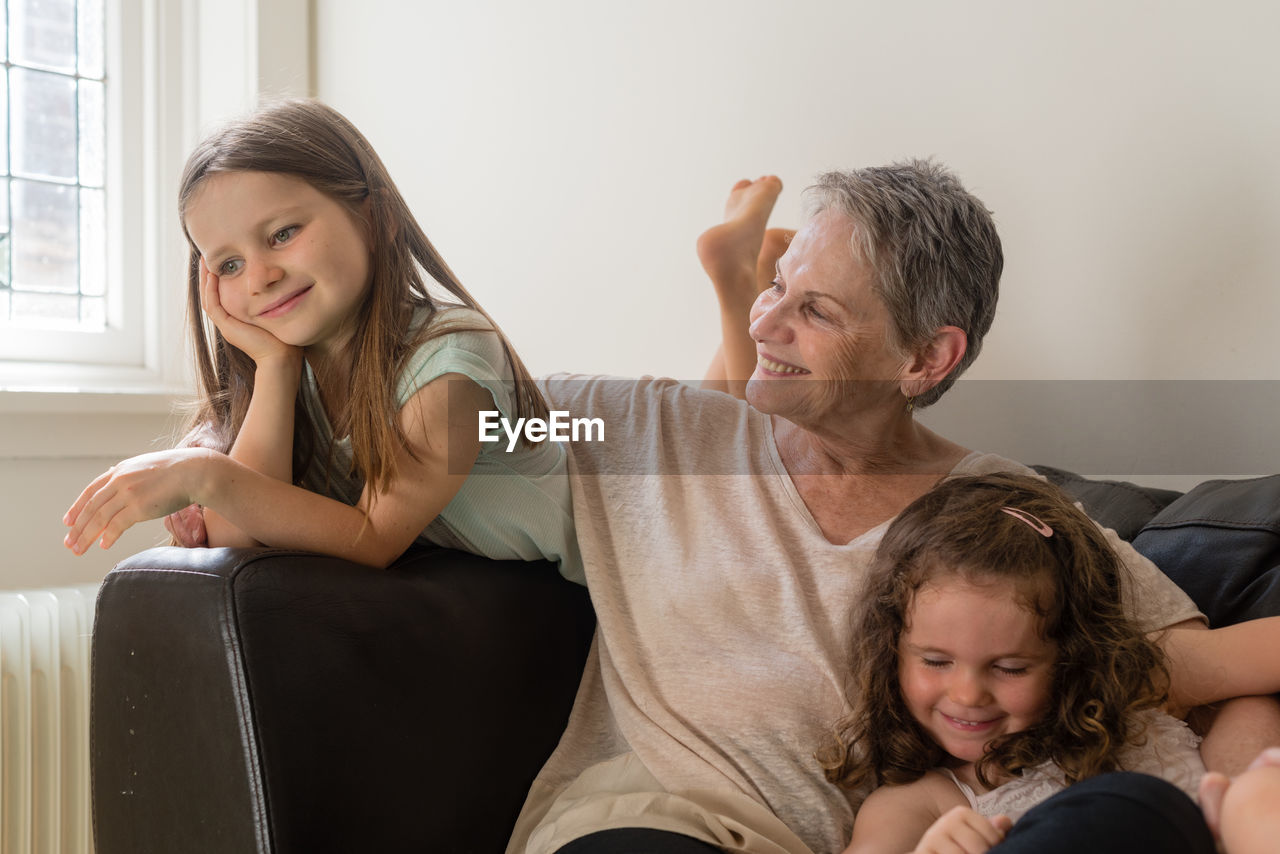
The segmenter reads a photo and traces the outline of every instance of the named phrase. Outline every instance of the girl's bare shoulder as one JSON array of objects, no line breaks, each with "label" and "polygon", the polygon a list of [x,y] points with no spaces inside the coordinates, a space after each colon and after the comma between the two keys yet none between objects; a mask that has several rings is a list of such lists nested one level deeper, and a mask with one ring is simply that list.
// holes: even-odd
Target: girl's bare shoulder
[{"label": "girl's bare shoulder", "polygon": [[955,783],[946,775],[937,771],[929,771],[918,780],[905,784],[880,786],[869,795],[856,814],[853,837],[844,854],[881,854],[911,850],[934,822],[953,807],[967,804],[967,800]]},{"label": "girl's bare shoulder", "polygon": [[863,804],[862,810],[870,806],[876,811],[909,809],[930,813],[937,817],[957,805],[968,805],[968,800],[951,777],[939,770],[930,770],[914,782],[897,785],[883,785],[874,790]]}]

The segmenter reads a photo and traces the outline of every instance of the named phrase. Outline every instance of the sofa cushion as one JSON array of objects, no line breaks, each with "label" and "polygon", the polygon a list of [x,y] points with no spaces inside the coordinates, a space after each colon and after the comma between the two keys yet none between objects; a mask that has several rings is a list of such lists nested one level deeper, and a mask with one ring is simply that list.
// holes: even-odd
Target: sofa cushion
[{"label": "sofa cushion", "polygon": [[1123,540],[1131,541],[1154,516],[1183,494],[1175,491],[1142,486],[1124,481],[1088,479],[1069,471],[1037,464],[1033,469],[1064,490],[1075,500],[1079,501],[1088,515],[1103,526],[1114,529]]},{"label": "sofa cushion", "polygon": [[1255,479],[1206,481],[1169,505],[1145,526],[1133,541],[1135,548],[1153,561],[1190,595],[1214,627],[1261,617],[1280,615],[1280,474]]}]

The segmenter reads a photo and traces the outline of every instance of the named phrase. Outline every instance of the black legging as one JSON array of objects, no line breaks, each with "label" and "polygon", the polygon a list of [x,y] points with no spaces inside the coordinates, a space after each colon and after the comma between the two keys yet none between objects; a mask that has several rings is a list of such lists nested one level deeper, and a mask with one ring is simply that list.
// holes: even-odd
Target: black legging
[{"label": "black legging", "polygon": [[1016,824],[1003,842],[991,849],[991,854],[1079,854],[1215,854],[1215,845],[1200,809],[1188,796],[1174,785],[1156,777],[1132,772],[1115,772],[1094,777],[1068,787],[1026,813]]},{"label": "black legging", "polygon": [[[1028,812],[991,854],[1184,854],[1214,854],[1214,843],[1197,805],[1177,787],[1156,777],[1130,772],[1116,772],[1095,777],[1069,787]],[[597,832],[570,842],[558,850],[557,854],[717,854],[721,849],[690,837],[666,831],[637,828],[626,828]]]},{"label": "black legging", "polygon": [[556,854],[721,854],[721,849],[713,845],[679,833],[645,828],[620,828],[596,832],[572,841],[557,850]]}]

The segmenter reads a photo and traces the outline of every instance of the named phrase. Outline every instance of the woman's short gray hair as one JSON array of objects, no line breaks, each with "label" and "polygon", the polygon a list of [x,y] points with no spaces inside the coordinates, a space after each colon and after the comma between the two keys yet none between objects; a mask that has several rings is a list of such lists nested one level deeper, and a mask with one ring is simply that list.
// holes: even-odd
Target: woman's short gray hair
[{"label": "woman's short gray hair", "polygon": [[956,326],[969,338],[965,354],[951,374],[913,401],[916,408],[934,403],[976,357],[994,317],[1003,262],[1001,243],[990,211],[961,185],[955,175],[941,165],[925,160],[912,160],[887,166],[824,173],[810,189],[813,214],[833,208],[854,221],[853,251],[875,271],[875,288],[891,314],[897,346],[913,354],[930,342],[941,326]]}]

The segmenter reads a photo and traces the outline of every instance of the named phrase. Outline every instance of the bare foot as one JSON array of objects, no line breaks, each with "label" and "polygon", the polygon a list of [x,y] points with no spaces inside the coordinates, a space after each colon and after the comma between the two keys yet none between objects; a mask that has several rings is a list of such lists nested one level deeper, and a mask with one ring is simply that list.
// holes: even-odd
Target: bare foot
[{"label": "bare foot", "polygon": [[753,302],[759,290],[757,269],[764,244],[768,218],[782,189],[782,182],[775,176],[764,176],[754,181],[740,180],[732,187],[725,209],[725,221],[705,231],[698,239],[697,248],[699,260],[714,284],[723,309],[727,301],[736,307]]},{"label": "bare foot", "polygon": [[770,287],[777,274],[777,262],[787,250],[796,233],[795,229],[770,228],[765,231],[763,242],[757,260],[756,278],[757,284],[757,292],[762,291]]},{"label": "bare foot", "polygon": [[697,242],[698,255],[715,288],[720,307],[722,343],[704,380],[704,385],[744,399],[746,384],[756,365],[755,345],[748,332],[750,311],[758,294],[769,286],[775,275],[777,261],[785,252],[795,232],[782,229],[766,229],[767,221],[783,185],[776,176],[765,176],[755,181],[743,180],[734,185],[726,204],[725,221],[703,233]]},{"label": "bare foot", "polygon": [[1274,854],[1280,829],[1280,767],[1265,765],[1252,768],[1233,780],[1223,799],[1220,826],[1222,849],[1229,854]]},{"label": "bare foot", "polygon": [[[1258,826],[1257,816],[1243,821],[1239,817],[1261,809],[1270,815],[1280,803],[1280,747],[1269,747],[1260,752],[1243,773],[1234,779],[1213,770],[1202,777],[1198,789],[1200,805],[1208,826],[1217,840],[1231,835],[1236,846],[1226,845],[1227,850],[1233,854],[1240,852],[1267,851],[1274,838],[1275,827],[1269,828],[1265,834],[1246,833],[1245,828]],[[1232,824],[1229,834],[1224,832],[1225,824]],[[1224,814],[1232,814],[1228,820],[1224,822]]]},{"label": "bare foot", "polygon": [[1201,779],[1198,789],[1200,804],[1207,823],[1215,839],[1220,838],[1220,823],[1222,808],[1222,803],[1231,782],[1227,776],[1219,772],[1208,772]]}]

